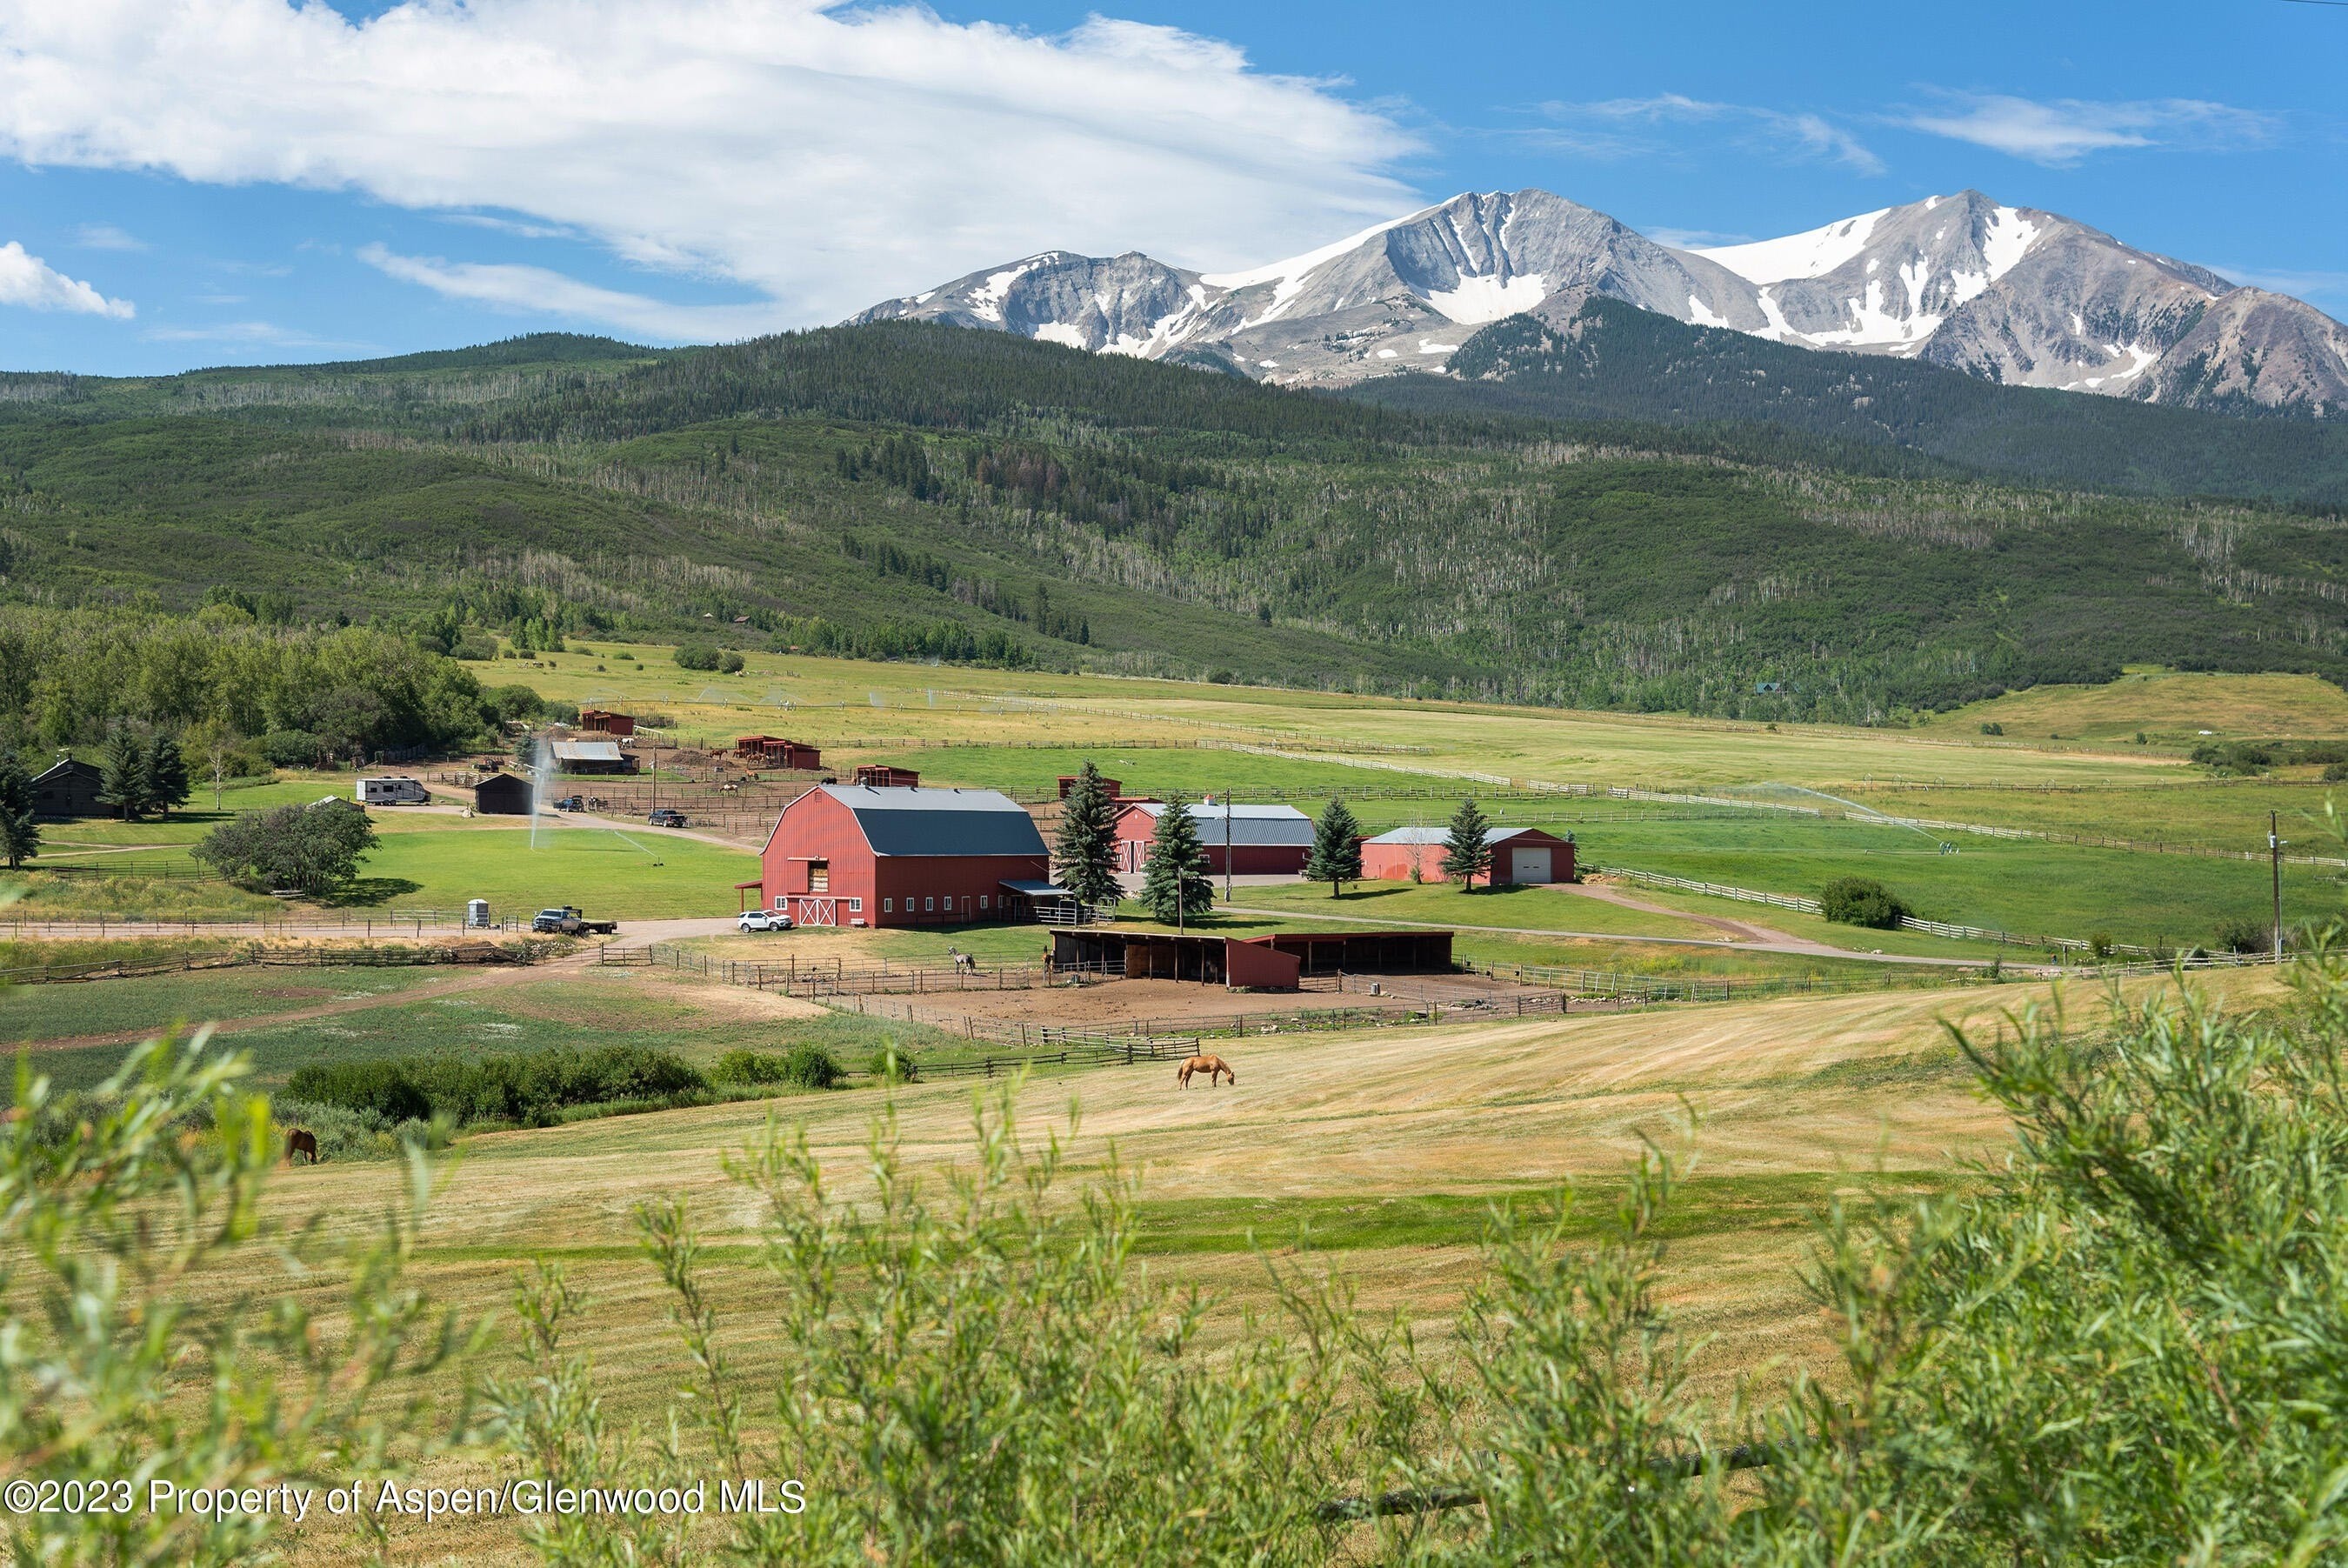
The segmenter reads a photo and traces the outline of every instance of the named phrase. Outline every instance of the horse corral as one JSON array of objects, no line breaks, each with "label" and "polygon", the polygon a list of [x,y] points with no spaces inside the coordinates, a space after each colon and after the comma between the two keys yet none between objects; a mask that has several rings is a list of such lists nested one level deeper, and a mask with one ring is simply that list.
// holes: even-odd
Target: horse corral
[{"label": "horse corral", "polygon": [[1354,975],[1447,975],[1454,972],[1451,932],[1444,930],[1314,933],[1284,932],[1252,938],[1079,927],[1053,934],[1053,964],[1073,973],[1120,975],[1128,979],[1163,979],[1238,989],[1294,992],[1307,978]]}]

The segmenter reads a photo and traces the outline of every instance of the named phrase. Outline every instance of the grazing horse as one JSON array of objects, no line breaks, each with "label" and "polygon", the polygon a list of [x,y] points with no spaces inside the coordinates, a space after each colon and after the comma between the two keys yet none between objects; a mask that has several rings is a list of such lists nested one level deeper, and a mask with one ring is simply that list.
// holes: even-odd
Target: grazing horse
[{"label": "grazing horse", "polygon": [[1225,1078],[1235,1087],[1236,1072],[1219,1056],[1200,1053],[1186,1059],[1178,1069],[1178,1086],[1186,1089],[1193,1074],[1201,1072],[1208,1073],[1210,1088],[1216,1087],[1219,1076]]},{"label": "grazing horse", "polygon": [[287,1138],[286,1159],[289,1165],[294,1162],[298,1155],[306,1155],[310,1164],[319,1163],[320,1158],[316,1139],[312,1131],[303,1129],[289,1130]]},{"label": "grazing horse", "polygon": [[956,974],[967,972],[974,975],[976,966],[974,957],[950,945],[948,952]]}]

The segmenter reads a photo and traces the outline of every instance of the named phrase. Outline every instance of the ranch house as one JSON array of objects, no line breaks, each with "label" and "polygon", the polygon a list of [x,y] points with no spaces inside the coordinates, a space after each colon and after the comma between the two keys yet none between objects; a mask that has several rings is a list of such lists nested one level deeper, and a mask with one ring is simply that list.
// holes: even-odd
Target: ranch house
[{"label": "ranch house", "polygon": [[[1210,875],[1224,874],[1227,842],[1233,874],[1301,874],[1313,842],[1313,820],[1297,809],[1284,805],[1220,805],[1209,801],[1187,807],[1206,855]],[[1159,801],[1138,801],[1126,805],[1116,819],[1117,863],[1123,872],[1142,871],[1155,841],[1159,818],[1168,808]]]},{"label": "ranch house", "polygon": [[41,818],[69,819],[112,816],[116,810],[98,799],[102,775],[96,765],[70,758],[61,759],[32,779],[35,813]]},{"label": "ranch house", "polygon": [[[1488,885],[1513,885],[1574,881],[1576,876],[1575,844],[1570,836],[1561,839],[1538,828],[1493,827],[1487,830],[1486,841],[1494,852]],[[1449,881],[1442,868],[1448,835],[1443,827],[1420,826],[1399,829],[1362,841],[1363,877],[1368,881],[1410,881],[1415,867],[1421,882],[1433,882]]]},{"label": "ranch house", "polygon": [[1030,918],[1035,903],[1061,896],[1050,882],[1050,856],[1034,820],[1025,809],[995,790],[825,785],[808,790],[784,810],[762,853],[758,889],[761,903],[807,925],[893,927]]}]

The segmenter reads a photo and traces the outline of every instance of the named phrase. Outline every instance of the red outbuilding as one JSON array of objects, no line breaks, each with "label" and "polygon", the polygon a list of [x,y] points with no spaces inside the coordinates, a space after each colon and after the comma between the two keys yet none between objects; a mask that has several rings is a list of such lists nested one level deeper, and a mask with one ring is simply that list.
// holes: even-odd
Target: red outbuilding
[{"label": "red outbuilding", "polygon": [[[1570,882],[1576,877],[1575,843],[1570,836],[1562,840],[1539,828],[1491,827],[1485,839],[1494,852],[1489,886]],[[1423,882],[1449,881],[1442,868],[1449,833],[1441,827],[1406,827],[1362,841],[1363,879],[1369,881],[1410,881],[1415,868]]]},{"label": "red outbuilding", "polygon": [[919,786],[920,775],[916,770],[880,764],[868,764],[857,765],[852,777],[852,783],[878,788],[915,788]]},{"label": "red outbuilding", "polygon": [[825,785],[808,790],[784,810],[762,853],[761,903],[802,924],[886,927],[1030,918],[1036,903],[1066,896],[1050,883],[1049,851],[1027,810],[995,790]]},{"label": "red outbuilding", "polygon": [[791,770],[816,771],[821,769],[820,750],[817,748],[779,737],[760,735],[738,737],[735,750],[736,758],[760,768],[775,768]]},{"label": "red outbuilding", "polygon": [[[1234,874],[1301,874],[1313,842],[1313,822],[1296,808],[1282,805],[1238,805],[1230,808],[1207,801],[1187,808],[1206,854],[1209,874],[1224,874],[1227,842]],[[1125,872],[1141,872],[1155,843],[1159,818],[1169,808],[1158,800],[1127,803],[1116,818],[1117,863]]]},{"label": "red outbuilding", "polygon": [[623,713],[589,707],[581,709],[578,727],[582,731],[604,734],[614,737],[633,737],[636,729],[636,719],[632,716]]},{"label": "red outbuilding", "polygon": [[[1079,781],[1078,776],[1057,776],[1058,796],[1062,799],[1066,799]],[[1107,796],[1113,799],[1120,797],[1122,793],[1121,780],[1103,776],[1100,780]]]}]

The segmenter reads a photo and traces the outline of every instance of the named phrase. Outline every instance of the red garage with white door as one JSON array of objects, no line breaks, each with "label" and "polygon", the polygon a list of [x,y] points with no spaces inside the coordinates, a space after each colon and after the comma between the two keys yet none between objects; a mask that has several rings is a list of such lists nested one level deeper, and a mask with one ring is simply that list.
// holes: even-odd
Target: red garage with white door
[{"label": "red garage with white door", "polygon": [[[1489,886],[1573,882],[1576,876],[1575,844],[1570,837],[1560,839],[1539,828],[1488,828],[1485,840],[1493,851]],[[1369,881],[1410,881],[1415,868],[1419,881],[1430,882],[1449,881],[1442,868],[1449,834],[1442,827],[1408,827],[1362,841],[1364,879]]]},{"label": "red garage with white door", "polygon": [[1049,851],[1026,810],[994,790],[821,785],[787,806],[762,852],[761,903],[805,925],[907,926],[1030,918],[1036,900],[1051,896]]},{"label": "red garage with white door", "polygon": [[[1313,842],[1313,821],[1295,808],[1283,805],[1220,805],[1210,800],[1187,807],[1206,858],[1208,875],[1224,875],[1227,846],[1234,874],[1301,874]],[[1126,805],[1116,819],[1117,864],[1124,872],[1142,871],[1155,844],[1159,818],[1169,808],[1159,801],[1142,801]]]}]

